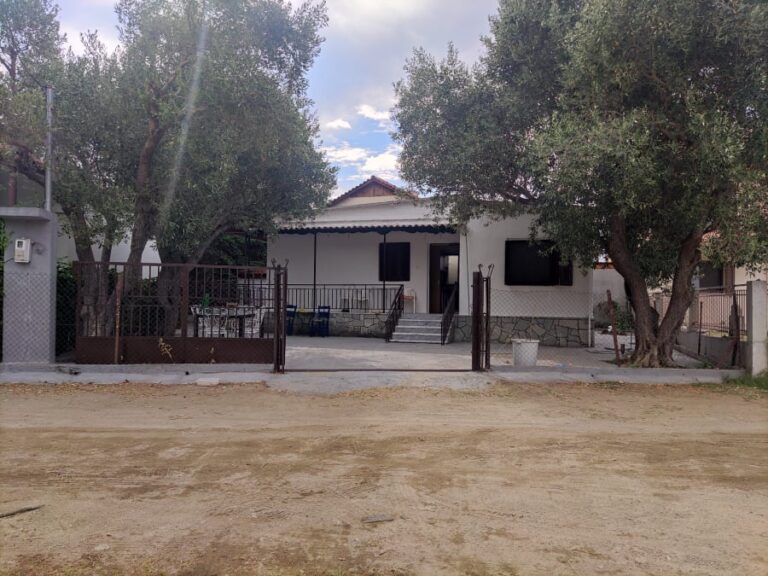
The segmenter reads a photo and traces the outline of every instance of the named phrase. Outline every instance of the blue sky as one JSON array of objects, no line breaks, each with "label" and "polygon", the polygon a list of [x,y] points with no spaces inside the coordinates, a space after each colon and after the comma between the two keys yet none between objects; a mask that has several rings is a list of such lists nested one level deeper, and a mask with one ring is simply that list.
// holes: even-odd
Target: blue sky
[{"label": "blue sky", "polygon": [[[398,149],[388,134],[392,129],[389,112],[394,102],[393,83],[403,77],[403,64],[414,48],[420,46],[437,55],[444,55],[448,42],[453,41],[465,61],[474,62],[482,51],[480,36],[488,34],[488,17],[496,12],[497,0],[327,0],[330,23],[323,33],[326,39],[319,57],[310,73],[310,91],[321,127],[322,147],[330,161],[339,168],[337,193],[347,190],[373,174],[400,184],[397,163]],[[59,0],[62,30],[75,50],[79,49],[79,33],[97,29],[108,47],[117,44],[116,20],[112,0]]]}]

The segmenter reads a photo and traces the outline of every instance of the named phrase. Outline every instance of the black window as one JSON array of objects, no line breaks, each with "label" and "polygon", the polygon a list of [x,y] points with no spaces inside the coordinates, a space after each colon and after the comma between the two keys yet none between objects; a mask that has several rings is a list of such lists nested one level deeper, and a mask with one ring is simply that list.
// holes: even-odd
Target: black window
[{"label": "black window", "polygon": [[526,240],[507,240],[505,247],[505,284],[512,286],[536,286],[573,285],[573,266],[571,262],[563,264],[559,251],[546,252],[552,247],[552,243],[546,241],[533,244]]},{"label": "black window", "polygon": [[401,282],[410,280],[410,243],[406,242],[400,242],[398,243],[380,243],[379,248],[379,281],[384,281]]},{"label": "black window", "polygon": [[699,266],[698,274],[699,278],[699,288],[719,288],[724,286],[724,279],[723,268],[715,266],[707,262],[703,262]]}]

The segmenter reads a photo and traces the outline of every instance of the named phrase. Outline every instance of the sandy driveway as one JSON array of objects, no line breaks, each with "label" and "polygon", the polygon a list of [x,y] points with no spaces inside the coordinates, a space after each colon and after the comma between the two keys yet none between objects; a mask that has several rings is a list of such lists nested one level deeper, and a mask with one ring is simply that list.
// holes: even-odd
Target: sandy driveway
[{"label": "sandy driveway", "polygon": [[[412,389],[369,390],[330,398],[272,392],[257,386],[187,387],[117,386],[1,387],[0,513],[42,503],[40,510],[1,519],[0,574],[164,574],[478,574],[558,575],[627,574],[766,575],[768,565],[768,394],[686,387],[603,387],[572,385],[496,385],[482,392]],[[363,523],[372,514],[391,521]]]}]

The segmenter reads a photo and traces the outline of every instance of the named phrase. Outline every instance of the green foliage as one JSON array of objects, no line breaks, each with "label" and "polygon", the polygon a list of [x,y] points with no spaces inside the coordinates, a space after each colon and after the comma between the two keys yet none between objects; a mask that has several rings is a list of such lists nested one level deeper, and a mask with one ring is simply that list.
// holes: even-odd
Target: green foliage
[{"label": "green foliage", "polygon": [[62,222],[64,229],[74,237],[80,251],[90,251],[92,245],[110,246],[124,237],[130,223],[133,200],[132,184],[135,160],[125,156],[127,149],[137,146],[141,134],[140,116],[121,87],[121,64],[117,54],[109,54],[96,35],[92,33],[81,36],[86,49],[82,55],[68,54],[62,64],[56,87],[56,177],[55,196],[68,219]]},{"label": "green foliage", "polygon": [[744,209],[755,209],[756,191],[765,180],[766,156],[752,149],[754,133],[766,133],[766,117],[754,117],[747,110],[765,107],[766,92],[753,73],[766,65],[747,45],[768,30],[765,10],[748,2],[735,6],[700,0],[657,2],[603,1],[585,2],[579,21],[568,36],[570,60],[563,73],[565,87],[558,110],[541,125],[531,149],[540,166],[535,180],[542,192],[538,207],[542,229],[582,261],[590,261],[601,252],[610,251],[610,218],[619,214],[627,224],[627,242],[643,277],[652,285],[671,280],[677,268],[680,246],[694,231],[715,232],[724,239],[745,233]]},{"label": "green foliage", "polygon": [[[324,3],[309,2],[293,6],[281,0],[247,1],[119,0],[117,7],[121,47],[110,53],[93,33],[83,34],[84,54],[62,53],[55,10],[47,0],[13,0],[0,6],[0,23],[12,13],[15,28],[25,39],[29,56],[56,86],[56,164],[54,194],[67,217],[64,227],[74,239],[81,259],[93,259],[92,245],[102,246],[102,258],[108,258],[110,247],[131,233],[136,242],[132,253],[143,251],[145,240],[155,239],[165,260],[198,261],[217,237],[231,229],[271,231],[277,218],[301,218],[326,200],[335,183],[335,172],[316,147],[318,128],[306,96],[308,70],[319,52],[322,28],[328,22]],[[39,88],[22,95],[5,73],[0,84],[0,101],[8,110],[12,96],[20,111],[14,115],[18,129],[11,130],[7,115],[0,116],[0,160],[10,167],[21,145],[38,155],[35,161],[21,171],[39,182],[44,106]],[[36,28],[29,25],[33,14],[37,14]]]},{"label": "green foliage", "polygon": [[[606,253],[626,280],[636,320],[635,362],[648,366],[672,363],[671,348],[693,294],[692,281],[704,244],[710,259],[756,266],[768,262],[768,53],[768,4],[758,0],[501,0],[482,62],[470,71],[451,48],[441,63],[419,49],[406,64],[406,78],[397,84],[396,138],[403,146],[401,161],[403,175],[459,223],[480,215],[497,217],[529,212],[535,214],[530,236],[542,235],[553,240],[561,253],[587,267]],[[661,322],[649,303],[648,288],[672,281],[670,303]]]},{"label": "green foliage", "polygon": [[[294,8],[278,0],[254,3],[221,1],[201,3],[176,0],[123,0],[118,7],[125,53],[121,59],[138,102],[150,101],[163,134],[152,160],[151,191],[157,218],[150,225],[164,260],[198,261],[217,237],[231,229],[270,231],[276,218],[305,217],[313,207],[324,202],[335,183],[335,173],[316,148],[317,125],[310,116],[306,96],[306,73],[320,50],[319,29],[326,24],[325,5],[307,3]],[[140,158],[140,148],[131,158]]]},{"label": "green foliage", "polygon": [[57,19],[58,8],[49,0],[3,0],[0,4],[0,112],[0,167],[15,173],[21,166],[41,179],[42,174],[40,157],[44,140],[45,105],[43,88],[55,79],[56,59],[64,38],[59,33],[59,25]]},{"label": "green foliage", "polygon": [[[481,64],[470,71],[451,48],[440,63],[421,49],[406,64],[406,78],[397,84],[396,138],[403,146],[401,161],[404,176],[460,222],[484,212],[494,217],[534,209],[540,231],[556,240],[562,253],[588,263],[608,251],[610,215],[619,214],[627,219],[629,243],[646,280],[653,285],[673,277],[681,242],[695,227],[718,233],[720,240],[711,246],[745,263],[766,258],[768,215],[765,204],[768,116],[766,55],[768,31],[768,7],[762,2],[721,3],[714,0],[590,0],[501,0]],[[754,209],[762,198],[762,210]]]}]

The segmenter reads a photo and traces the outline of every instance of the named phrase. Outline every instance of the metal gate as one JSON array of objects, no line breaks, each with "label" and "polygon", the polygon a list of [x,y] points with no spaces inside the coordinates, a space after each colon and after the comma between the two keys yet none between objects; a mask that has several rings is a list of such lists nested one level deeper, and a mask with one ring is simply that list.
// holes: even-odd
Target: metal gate
[{"label": "metal gate", "polygon": [[183,264],[81,263],[75,266],[76,296],[76,362],[81,363],[106,364],[137,363],[250,363],[273,364],[276,370],[283,370],[285,363],[285,269],[279,267],[207,266]]},{"label": "metal gate", "polygon": [[491,333],[490,313],[491,297],[491,275],[484,276],[480,270],[473,273],[472,294],[472,371],[483,371],[491,368]]}]

